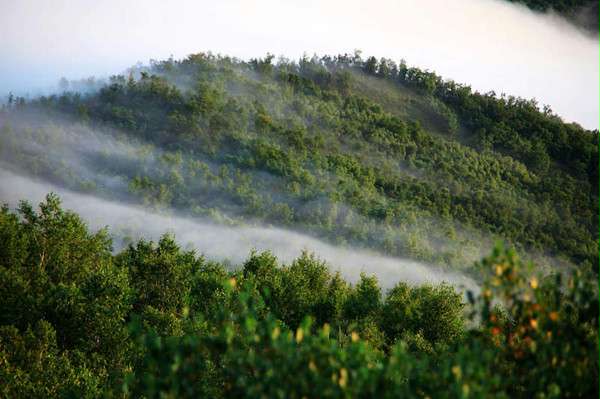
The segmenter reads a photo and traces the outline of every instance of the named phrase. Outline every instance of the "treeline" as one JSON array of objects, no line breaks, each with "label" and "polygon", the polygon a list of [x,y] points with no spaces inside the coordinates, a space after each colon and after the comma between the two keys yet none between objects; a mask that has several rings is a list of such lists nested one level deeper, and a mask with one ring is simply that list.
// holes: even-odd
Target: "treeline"
[{"label": "treeline", "polygon": [[512,2],[524,4],[531,9],[536,11],[545,12],[551,10],[555,11],[568,18],[576,25],[589,30],[597,34],[599,29],[599,3],[595,0],[508,0]]},{"label": "treeline", "polygon": [[[56,141],[65,134],[60,122],[25,124],[13,121],[46,114],[60,121],[67,118],[94,130],[118,129],[121,139],[149,145],[153,165],[145,158],[126,162],[110,152],[84,157],[88,167],[124,181],[135,200],[153,207],[173,207],[195,215],[225,214],[244,220],[257,220],[301,229],[339,243],[350,242],[396,254],[454,267],[468,267],[467,248],[476,248],[498,236],[509,241],[523,252],[544,253],[579,264],[590,263],[597,269],[598,227],[598,132],[563,122],[548,109],[540,110],[534,101],[474,92],[470,87],[441,79],[438,75],[386,59],[364,58],[357,54],[304,58],[296,62],[268,57],[246,61],[204,54],[152,63],[150,67],[133,70],[129,76],[117,76],[96,93],[84,95],[70,92],[29,102],[18,101],[1,114],[2,156],[22,170],[74,188],[111,195],[111,190],[49,153],[64,149]],[[27,136],[45,149],[36,153],[18,141]]]},{"label": "treeline", "polygon": [[509,1],[522,3],[535,10],[544,11],[550,9],[554,9],[558,11],[565,12],[571,11],[574,9],[579,8],[586,5],[589,5],[596,2],[592,0],[509,0]]},{"label": "treeline", "polygon": [[365,275],[351,286],[313,255],[304,254],[289,265],[280,265],[270,253],[253,253],[237,271],[228,270],[222,265],[181,249],[171,237],[165,235],[158,243],[139,241],[113,256],[107,231],[91,232],[76,214],[62,210],[58,198],[50,194],[37,210],[24,201],[15,213],[4,207],[0,212],[0,392],[1,398],[96,397],[322,397],[594,397],[598,395],[598,290],[588,270],[580,269],[565,277],[559,274],[541,277],[529,272],[513,251],[498,248],[477,267],[484,280],[480,294],[461,295],[448,285],[411,287],[401,282],[384,294],[375,278]]},{"label": "treeline", "polygon": [[398,65],[387,59],[378,60],[374,57],[369,57],[362,66],[363,71],[368,74],[385,78],[416,89],[440,100],[454,112],[458,118],[458,123],[469,131],[470,135],[468,143],[482,149],[489,149],[504,153],[522,162],[535,172],[543,173],[555,162],[567,169],[573,177],[588,180],[593,190],[598,191],[598,152],[596,145],[598,138],[598,131],[590,132],[575,124],[566,124],[545,105],[542,112],[534,100],[503,96],[499,97],[493,92],[482,94],[474,91],[468,86],[449,81],[445,81],[435,73],[414,68],[408,68],[403,61]]}]

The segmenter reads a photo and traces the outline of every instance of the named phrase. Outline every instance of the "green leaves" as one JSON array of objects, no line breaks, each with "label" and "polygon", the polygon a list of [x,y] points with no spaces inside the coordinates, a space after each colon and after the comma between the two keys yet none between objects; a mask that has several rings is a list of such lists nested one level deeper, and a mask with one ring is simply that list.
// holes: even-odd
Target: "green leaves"
[{"label": "green leaves", "polygon": [[399,283],[388,292],[382,311],[382,328],[385,332],[389,344],[393,344],[397,340],[410,338],[418,348],[437,345],[451,345],[461,339],[465,331],[465,323],[463,311],[464,305],[460,294],[448,285],[411,287],[403,283]]},{"label": "green leaves", "polygon": [[[284,266],[270,252],[253,253],[237,272],[181,249],[173,237],[165,236],[156,243],[140,240],[115,256],[106,231],[90,232],[79,217],[61,208],[59,198],[50,194],[38,209],[24,202],[15,214],[3,207],[0,213],[0,381],[0,396],[49,397],[53,396],[208,397],[597,397],[597,334],[598,312],[597,287],[587,265],[597,265],[597,134],[564,123],[547,111],[540,113],[535,102],[472,92],[470,87],[444,81],[433,73],[386,60],[344,56],[275,63],[270,56],[247,63],[200,53],[181,61],[156,62],[139,80],[116,77],[96,95],[47,97],[24,107],[35,111],[66,112],[91,129],[109,125],[121,130],[109,134],[119,146],[136,148],[125,155],[85,150],[65,139],[73,126],[63,127],[50,115],[40,126],[0,126],[0,157],[33,174],[69,187],[110,194],[114,188],[102,180],[124,180],[130,196],[156,208],[173,207],[229,223],[252,219],[307,230],[337,243],[351,243],[454,267],[467,268],[488,235],[500,235],[523,249],[542,249],[582,264],[576,273],[546,277],[530,275],[515,253],[499,248],[482,262],[483,296],[463,304],[462,295],[447,285],[413,287],[400,282],[387,293],[367,271],[354,285],[346,282],[315,255],[306,253]],[[63,163],[65,146],[87,163]],[[101,177],[87,175],[86,169],[103,171]],[[45,150],[30,152],[31,143]]]},{"label": "green leaves", "polygon": [[[478,245],[495,235],[517,246],[524,253],[540,250],[576,263],[589,262],[597,267],[598,225],[596,214],[598,171],[597,133],[563,122],[548,110],[540,111],[534,101],[474,92],[470,87],[445,80],[434,73],[383,60],[346,55],[303,58],[298,63],[268,57],[247,62],[208,54],[196,54],[179,61],[170,59],[141,68],[141,79],[115,77],[100,92],[82,97],[72,93],[35,100],[25,105],[26,110],[40,115],[41,123],[29,123],[25,112],[11,109],[0,129],[0,157],[27,172],[77,190],[114,195],[114,181],[125,181],[128,195],[141,204],[161,209],[170,207],[219,220],[223,214],[234,215],[239,222],[253,220],[304,229],[334,242],[354,242],[397,256],[406,256],[445,266],[468,268],[474,259],[453,248]],[[90,136],[123,148],[134,147],[124,158],[120,152],[81,148],[64,137],[73,135],[77,144]],[[77,156],[74,162],[66,162],[65,151]],[[65,123],[63,113],[81,123]],[[43,149],[31,152],[31,142]],[[454,236],[441,233],[454,228]]]},{"label": "green leaves", "polygon": [[[412,287],[400,282],[384,296],[376,279],[363,274],[355,286],[345,282],[314,255],[305,253],[289,265],[281,266],[270,252],[252,253],[241,271],[232,271],[181,249],[170,235],[156,243],[140,241],[114,256],[107,252],[110,245],[102,235],[91,234],[77,216],[63,211],[56,197],[49,197],[38,212],[24,203],[20,219],[6,209],[0,214],[0,234],[8,239],[0,243],[0,252],[7,266],[0,265],[0,380],[0,395],[8,397],[259,397],[314,397],[337,398],[372,397],[592,397],[598,394],[598,288],[590,270],[583,268],[568,276],[554,275],[543,277],[533,274],[513,251],[499,247],[479,265],[484,281],[480,298],[470,295],[469,318],[460,294],[447,284]],[[41,253],[51,255],[40,268]],[[88,251],[68,247],[75,242]]]}]

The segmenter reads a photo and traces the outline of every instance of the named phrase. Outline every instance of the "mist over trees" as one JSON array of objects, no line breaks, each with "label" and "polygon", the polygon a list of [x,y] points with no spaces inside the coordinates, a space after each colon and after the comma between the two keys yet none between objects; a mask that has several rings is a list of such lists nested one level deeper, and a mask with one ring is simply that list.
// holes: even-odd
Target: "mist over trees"
[{"label": "mist over trees", "polygon": [[485,284],[481,296],[465,298],[447,285],[410,287],[401,282],[384,294],[376,279],[365,275],[354,286],[347,283],[311,254],[304,254],[289,265],[282,265],[268,252],[252,253],[238,271],[229,271],[222,265],[181,249],[172,237],[165,236],[158,242],[138,241],[116,255],[111,255],[111,242],[105,231],[91,232],[76,214],[62,210],[58,197],[49,195],[37,210],[24,201],[15,213],[4,207],[0,212],[0,373],[2,397],[280,397],[443,397],[592,397],[598,394],[598,290],[589,270],[579,269],[564,277],[558,274],[542,277],[528,271],[513,251],[499,247],[477,266]]},{"label": "mist over trees", "polygon": [[481,284],[480,292],[459,292],[450,284],[412,285],[396,280],[387,291],[372,273],[379,265],[367,264],[358,282],[348,283],[316,254],[306,252],[284,264],[270,252],[251,252],[242,264],[227,265],[181,247],[176,238],[166,234],[157,241],[135,239],[116,252],[109,230],[91,231],[77,214],[62,209],[58,196],[50,195],[37,208],[24,201],[14,210],[4,206],[0,215],[0,397],[598,397],[598,132],[563,122],[550,108],[522,98],[473,91],[469,86],[446,80],[432,72],[359,53],[305,58],[295,61],[268,56],[247,61],[205,53],[138,66],[104,84],[90,80],[91,88],[28,100],[13,97],[0,111],[0,167],[59,187],[161,212],[204,218],[227,225],[269,225],[300,231],[340,246],[368,248],[386,255],[406,257],[467,274]]},{"label": "mist over trees", "polygon": [[599,29],[599,3],[594,0],[507,0],[516,3],[520,3],[524,4],[532,10],[545,12],[551,10],[555,11],[568,19],[574,24],[597,34]]},{"label": "mist over trees", "polygon": [[101,90],[85,95],[73,92],[41,98],[26,103],[18,98],[2,113],[2,157],[13,168],[76,190],[132,201],[157,209],[175,208],[190,214],[246,222],[255,220],[303,230],[340,244],[349,243],[454,268],[464,268],[486,253],[496,237],[510,242],[526,253],[542,253],[577,264],[587,262],[597,266],[598,222],[595,216],[598,197],[598,134],[561,121],[548,107],[541,110],[534,101],[473,91],[467,86],[444,80],[433,73],[384,59],[363,58],[358,54],[304,58],[297,62],[269,57],[245,61],[199,53],[180,61],[168,60],[132,70],[130,76],[116,76]]}]

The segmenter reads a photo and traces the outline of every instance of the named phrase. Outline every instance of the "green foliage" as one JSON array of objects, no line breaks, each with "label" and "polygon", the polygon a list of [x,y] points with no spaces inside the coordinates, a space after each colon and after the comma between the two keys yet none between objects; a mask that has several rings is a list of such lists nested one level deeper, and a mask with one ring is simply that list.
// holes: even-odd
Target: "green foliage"
[{"label": "green foliage", "polygon": [[0,396],[8,398],[37,398],[60,397],[75,397],[90,398],[99,397],[103,390],[100,379],[93,370],[73,363],[67,353],[60,351],[57,346],[55,331],[48,322],[41,320],[22,333],[15,327],[11,325],[3,325],[0,329],[0,379],[2,383],[0,390]]},{"label": "green foliage", "polygon": [[[479,309],[483,330],[489,334],[489,339],[499,348],[498,367],[506,375],[502,376],[510,387],[509,392],[514,396],[527,396],[527,390],[538,392],[548,397],[595,397],[598,393],[598,298],[596,279],[591,271],[584,268],[574,271],[563,284],[563,275],[557,274],[541,278],[524,273],[525,266],[514,252],[497,248],[492,255],[482,261],[482,268],[489,276],[484,285],[482,299]],[[502,301],[505,310],[499,314],[494,300]],[[589,384],[582,381],[595,382]]]},{"label": "green foliage", "polygon": [[1,325],[5,334],[2,346],[5,372],[16,379],[13,393],[18,397],[44,397],[82,390],[87,394],[123,372],[129,347],[125,319],[131,308],[127,276],[112,266],[111,243],[105,231],[91,234],[78,215],[61,210],[59,198],[49,194],[37,213],[28,203],[21,203],[18,216],[4,207],[0,216],[0,236],[2,236],[0,274],[4,278],[0,282],[0,290],[3,299],[0,303]]},{"label": "green foliage", "polygon": [[408,338],[418,347],[422,346],[452,344],[461,339],[465,331],[462,297],[449,285],[410,287],[404,283],[399,283],[388,292],[382,311],[382,326],[390,345],[398,340]]},{"label": "green foliage", "polygon": [[[253,220],[301,229],[336,243],[353,242],[397,256],[404,256],[450,267],[465,267],[484,254],[458,250],[466,247],[477,248],[497,237],[514,245],[524,254],[542,252],[577,263],[589,262],[597,269],[598,221],[595,216],[598,199],[598,133],[562,121],[547,108],[541,110],[534,101],[474,92],[467,86],[444,80],[434,73],[371,57],[363,61],[359,54],[305,58],[296,63],[284,60],[275,63],[272,57],[248,62],[199,53],[180,61],[166,60],[138,70],[140,78],[117,76],[97,92],[86,95],[73,93],[44,97],[2,110],[0,133],[0,157],[34,175],[74,189],[112,197],[119,195],[153,208],[173,207],[185,213],[238,222]],[[79,154],[79,142],[88,138],[102,146],[117,146],[121,151],[98,149]],[[44,153],[30,152],[31,141],[44,148]],[[114,188],[114,181],[125,182],[127,193]],[[39,122],[23,122],[34,111]],[[91,177],[86,168],[101,172]]]},{"label": "green foliage", "polygon": [[[448,284],[411,287],[400,282],[383,296],[376,279],[363,274],[355,285],[348,284],[313,255],[305,253],[289,265],[283,267],[270,252],[252,253],[239,272],[230,270],[181,249],[169,235],[156,243],[141,241],[112,256],[105,233],[91,234],[76,214],[62,211],[57,197],[49,195],[38,212],[24,202],[18,213],[2,210],[0,252],[2,256],[0,347],[0,396],[13,398],[72,397],[279,397],[283,398],[322,397],[333,398],[368,397],[501,397],[594,397],[598,395],[598,287],[592,272],[584,267],[567,274],[538,275],[512,251],[498,247],[478,265],[482,280],[481,295],[468,294],[469,303]],[[84,259],[72,255],[81,253],[72,243],[76,242],[88,249]],[[78,273],[70,272],[78,265],[84,265],[90,263]],[[55,267],[40,269],[42,259]],[[59,262],[43,255],[62,256]],[[39,244],[52,241],[53,249]],[[19,313],[11,306],[23,306]]]},{"label": "green foliage", "polygon": [[162,311],[169,312],[177,311],[183,308],[189,300],[192,270],[198,266],[195,258],[192,252],[182,253],[172,237],[163,236],[156,247],[152,242],[139,241],[135,246],[131,245],[119,256],[118,261],[119,266],[127,270],[135,291],[136,298],[133,309],[140,310],[148,305]]},{"label": "green foliage", "polygon": [[[90,95],[70,93],[29,101],[21,99],[0,110],[0,159],[33,175],[72,189],[123,198],[154,208],[170,207],[230,224],[252,220],[298,228],[339,244],[351,243],[452,268],[481,271],[482,295],[466,297],[447,284],[412,287],[399,281],[388,293],[367,271],[351,285],[315,255],[306,253],[284,266],[270,252],[252,253],[237,272],[181,248],[171,236],[164,236],[156,243],[140,240],[115,255],[106,231],[91,233],[77,215],[62,210],[57,196],[49,195],[38,210],[23,202],[16,213],[3,206],[0,216],[0,394],[4,397],[535,397],[598,397],[598,294],[594,276],[598,269],[598,133],[567,123],[532,101],[477,92],[428,72],[386,59],[362,58],[358,54],[274,62],[272,56],[247,62],[205,54],[153,63],[126,78],[119,75]],[[544,252],[573,264],[544,277],[511,252],[498,248],[476,268],[469,266],[492,237],[501,237],[530,258],[529,252]],[[128,192],[115,192],[115,180],[123,184]],[[35,112],[35,122],[21,121]],[[84,154],[78,148],[90,138]]]},{"label": "green foliage", "polygon": [[375,277],[371,277],[361,274],[360,280],[357,284],[355,289],[349,296],[344,308],[344,316],[351,320],[357,320],[361,318],[366,318],[373,317],[379,312],[381,305],[381,290]]}]

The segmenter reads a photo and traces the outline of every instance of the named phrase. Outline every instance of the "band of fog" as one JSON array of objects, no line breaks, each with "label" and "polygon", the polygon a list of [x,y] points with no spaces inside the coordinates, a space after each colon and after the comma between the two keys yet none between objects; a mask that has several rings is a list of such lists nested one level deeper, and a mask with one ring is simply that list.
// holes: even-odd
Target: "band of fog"
[{"label": "band of fog", "polygon": [[[37,176],[34,159],[45,160],[43,170],[58,171],[63,176],[69,176],[69,180],[93,186],[93,192],[86,193],[119,203],[124,202],[129,203],[133,199],[128,184],[132,177],[140,175],[158,179],[168,166],[162,162],[175,154],[185,164],[199,159],[216,174],[219,166],[208,159],[202,159],[195,155],[189,159],[184,155],[167,152],[160,148],[138,140],[122,132],[107,128],[94,128],[58,117],[49,118],[34,112],[10,114],[6,121],[12,129],[0,131],[0,167],[22,175]],[[455,239],[426,236],[423,241],[428,247],[440,253],[459,250],[463,265],[470,265],[489,252],[493,244],[492,238],[481,231],[467,230],[457,226]],[[310,217],[322,206],[328,208],[330,203],[322,197],[299,203],[270,187],[271,183],[277,185],[277,177],[262,170],[244,170],[246,176],[252,175],[255,183],[260,182],[260,192],[288,203],[301,218]],[[217,208],[229,216],[239,219],[239,215],[244,213],[243,208],[230,197],[209,186],[194,186],[208,179],[195,174],[194,179],[186,182],[187,187],[203,197],[203,205]],[[353,208],[337,201],[335,205],[336,219],[346,226],[362,227],[369,226],[373,235],[382,240],[389,236],[388,228],[359,213]],[[435,218],[420,216],[418,224],[398,226],[395,232],[402,230],[404,235],[411,230],[417,234],[422,230],[442,229]],[[37,179],[68,188],[74,187],[52,180],[53,173]],[[402,173],[410,173],[414,177],[425,179],[432,177],[420,176],[400,166]],[[18,154],[29,154],[25,159]],[[5,149],[1,147],[4,142],[8,143]]]},{"label": "band of fog", "polygon": [[47,193],[53,192],[59,195],[65,208],[78,213],[93,230],[108,226],[110,232],[114,238],[128,234],[135,237],[155,240],[167,232],[174,234],[180,244],[191,248],[211,259],[218,260],[227,260],[239,266],[248,256],[253,249],[260,251],[269,249],[281,261],[289,264],[305,250],[313,252],[334,270],[339,270],[348,281],[355,282],[359,279],[361,272],[376,276],[385,290],[402,281],[414,285],[446,282],[461,290],[470,290],[476,293],[480,290],[475,281],[461,274],[444,271],[422,263],[399,258],[386,257],[364,250],[336,247],[309,236],[278,228],[257,226],[249,227],[235,227],[219,225],[204,220],[157,214],[138,207],[125,205],[66,190],[0,169],[0,201],[7,203],[14,208],[20,200],[27,200],[35,204],[42,201]]}]

